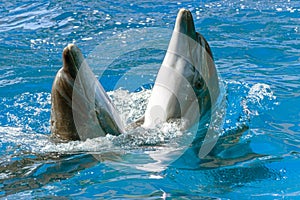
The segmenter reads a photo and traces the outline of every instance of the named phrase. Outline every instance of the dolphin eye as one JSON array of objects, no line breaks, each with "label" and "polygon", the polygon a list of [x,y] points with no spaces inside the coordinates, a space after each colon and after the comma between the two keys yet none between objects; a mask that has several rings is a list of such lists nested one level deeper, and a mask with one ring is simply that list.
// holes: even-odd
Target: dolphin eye
[{"label": "dolphin eye", "polygon": [[203,88],[204,86],[204,81],[202,77],[198,79],[195,83],[195,89],[199,90]]}]

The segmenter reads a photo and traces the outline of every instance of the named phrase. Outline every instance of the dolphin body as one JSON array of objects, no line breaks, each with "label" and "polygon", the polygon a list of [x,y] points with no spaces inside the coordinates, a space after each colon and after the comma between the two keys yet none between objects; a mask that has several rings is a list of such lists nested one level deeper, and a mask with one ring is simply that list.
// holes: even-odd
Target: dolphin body
[{"label": "dolphin body", "polygon": [[[185,130],[196,124],[204,114],[211,112],[211,108],[218,100],[220,92],[217,72],[215,67],[211,50],[207,42],[203,36],[195,31],[192,15],[189,10],[181,9],[178,14],[173,32],[168,49],[156,79],[150,99],[144,117],[135,124],[140,125],[145,128],[152,128],[171,119],[178,118],[183,119],[182,129]],[[53,83],[51,101],[52,105],[51,112],[51,127],[52,137],[62,140],[83,140],[96,137],[103,136],[107,134],[118,135],[125,132],[124,126],[115,108],[103,88],[90,69],[78,47],[73,44],[69,44],[63,51],[63,67],[59,70]]]}]

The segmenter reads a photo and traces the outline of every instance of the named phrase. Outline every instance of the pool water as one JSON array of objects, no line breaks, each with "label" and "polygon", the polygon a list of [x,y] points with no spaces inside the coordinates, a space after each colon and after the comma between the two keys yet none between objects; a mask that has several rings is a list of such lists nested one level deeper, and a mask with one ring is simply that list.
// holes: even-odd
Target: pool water
[{"label": "pool water", "polygon": [[[212,198],[229,199],[297,199],[300,194],[300,106],[300,2],[291,0],[253,1],[223,0],[225,1],[152,1],[85,1],[81,2],[61,1],[45,1],[33,2],[5,1],[0,3],[0,177],[0,198],[14,199],[53,198],[57,197],[80,198],[153,199],[181,198],[186,199]],[[187,150],[176,162],[159,163],[146,169],[139,166],[147,165],[148,159],[147,155],[157,151],[168,157],[168,147],[189,146],[178,140],[180,134],[174,124],[166,124],[168,131],[148,131],[137,129],[124,136],[99,138],[83,142],[79,141],[59,144],[49,141],[50,129],[50,100],[52,83],[57,71],[62,65],[61,53],[67,44],[74,43],[80,48],[90,63],[91,67],[121,113],[122,119],[129,122],[143,115],[151,89],[170,38],[178,10],[183,7],[189,9],[193,13],[196,29],[209,41],[220,77],[226,91],[226,113],[223,129],[230,139],[219,140],[217,145],[229,147],[219,151],[217,155],[201,160],[194,159]],[[238,133],[241,126],[249,127],[240,136]]]}]

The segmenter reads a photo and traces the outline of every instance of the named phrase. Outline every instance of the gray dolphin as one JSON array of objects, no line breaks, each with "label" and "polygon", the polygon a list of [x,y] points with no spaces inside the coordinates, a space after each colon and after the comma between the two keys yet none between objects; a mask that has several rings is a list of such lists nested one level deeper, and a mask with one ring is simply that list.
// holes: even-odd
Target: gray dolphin
[{"label": "gray dolphin", "polygon": [[83,140],[95,137],[104,136],[108,133],[114,135],[118,135],[124,132],[123,126],[119,116],[111,101],[98,81],[90,69],[83,56],[79,48],[73,44],[69,44],[63,51],[63,66],[57,73],[52,87],[51,98],[51,129],[52,137],[61,140]]},{"label": "gray dolphin", "polygon": [[200,119],[199,118],[205,114],[218,99],[220,92],[217,71],[215,67],[211,50],[206,40],[200,33],[196,32],[191,12],[185,9],[181,9],[177,16],[175,25],[168,49],[156,79],[146,111],[144,120],[143,127],[148,128],[154,127],[161,123],[173,118],[179,118],[184,119],[183,129],[187,129]]},{"label": "gray dolphin", "polygon": [[218,75],[214,62],[212,52],[207,41],[200,33],[196,32],[192,15],[190,11],[185,9],[180,9],[177,16],[174,29],[166,54],[159,71],[145,112],[144,120],[142,126],[145,128],[153,128],[171,119],[181,119],[181,130],[189,130],[189,132],[196,133],[192,142],[193,150],[199,158],[205,157],[215,146],[222,130],[222,125],[224,121],[226,105],[225,102],[225,92],[221,82],[219,82]]}]

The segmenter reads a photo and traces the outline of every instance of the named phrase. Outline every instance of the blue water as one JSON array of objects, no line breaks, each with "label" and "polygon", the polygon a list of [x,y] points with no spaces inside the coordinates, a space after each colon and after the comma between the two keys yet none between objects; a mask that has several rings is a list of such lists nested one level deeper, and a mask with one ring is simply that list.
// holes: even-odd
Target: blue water
[{"label": "blue water", "polygon": [[[0,197],[11,199],[26,199],[42,197],[50,198],[58,197],[81,198],[154,199],[177,198],[196,199],[200,198],[243,199],[251,198],[272,199],[296,199],[300,194],[300,106],[300,2],[291,0],[253,1],[244,0],[240,1],[227,0],[225,1],[183,1],[179,2],[151,1],[98,1],[75,2],[61,1],[45,2],[5,1],[0,3],[0,176]],[[58,145],[52,144],[48,137],[50,133],[50,98],[52,82],[57,71],[62,65],[61,54],[64,47],[69,43],[76,43],[87,58],[96,52],[101,58],[94,62],[92,67],[105,89],[112,92],[112,96],[120,97],[116,91],[121,87],[131,95],[132,108],[136,113],[144,108],[138,100],[139,95],[135,93],[143,84],[148,88],[154,81],[173,27],[178,10],[183,7],[190,9],[194,17],[196,29],[204,35],[211,46],[219,73],[227,92],[227,110],[224,129],[234,132],[242,122],[249,127],[235,144],[222,153],[199,164],[190,159],[168,166],[160,171],[147,171],[117,166],[117,161],[112,163],[110,149],[103,144],[97,150],[97,141],[92,142],[95,146],[89,150],[83,142],[76,142]],[[107,158],[100,161],[90,154],[104,153]],[[128,48],[119,48],[122,43],[128,44]],[[136,149],[142,154],[145,149]]]}]

